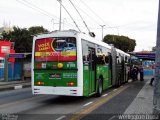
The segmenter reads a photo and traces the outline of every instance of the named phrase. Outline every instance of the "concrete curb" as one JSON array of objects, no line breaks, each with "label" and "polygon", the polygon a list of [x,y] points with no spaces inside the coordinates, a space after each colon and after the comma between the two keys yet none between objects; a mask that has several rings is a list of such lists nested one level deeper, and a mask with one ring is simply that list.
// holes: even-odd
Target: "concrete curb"
[{"label": "concrete curb", "polygon": [[10,81],[6,82],[4,81],[0,81],[0,87],[3,86],[10,85],[21,84],[30,83],[32,81]]},{"label": "concrete curb", "polygon": [[23,84],[12,84],[8,85],[0,86],[0,91],[13,90],[25,88],[31,87],[31,83],[25,83]]}]

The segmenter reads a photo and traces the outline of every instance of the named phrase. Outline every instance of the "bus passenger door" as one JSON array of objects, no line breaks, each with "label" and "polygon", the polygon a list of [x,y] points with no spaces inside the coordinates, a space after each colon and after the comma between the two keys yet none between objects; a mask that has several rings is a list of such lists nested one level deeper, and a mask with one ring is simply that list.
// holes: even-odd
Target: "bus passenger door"
[{"label": "bus passenger door", "polygon": [[109,77],[108,75],[109,79],[109,86],[113,85],[112,84],[112,75],[113,77],[112,70],[112,58],[111,53],[108,53],[109,61],[109,71],[108,69],[109,73]]},{"label": "bus passenger door", "polygon": [[95,70],[96,70],[95,55],[95,48],[90,48],[89,46],[88,50],[89,60],[89,85],[90,89],[89,87],[89,92],[92,93],[96,91],[96,75]]}]

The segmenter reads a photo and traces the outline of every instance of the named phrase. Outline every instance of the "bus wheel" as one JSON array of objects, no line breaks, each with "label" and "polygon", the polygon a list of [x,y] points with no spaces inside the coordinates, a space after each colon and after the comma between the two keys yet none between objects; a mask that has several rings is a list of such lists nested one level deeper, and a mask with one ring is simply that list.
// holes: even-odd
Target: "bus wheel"
[{"label": "bus wheel", "polygon": [[99,79],[98,86],[97,96],[100,97],[102,94],[103,89],[102,84],[102,79]]}]

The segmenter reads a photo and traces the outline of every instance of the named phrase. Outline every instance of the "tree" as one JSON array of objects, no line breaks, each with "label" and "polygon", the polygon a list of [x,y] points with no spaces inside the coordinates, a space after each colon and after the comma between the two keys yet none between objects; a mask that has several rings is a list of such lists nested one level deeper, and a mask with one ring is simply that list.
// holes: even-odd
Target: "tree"
[{"label": "tree", "polygon": [[4,39],[10,40],[10,41],[15,43],[15,44],[14,48],[17,53],[32,52],[32,50],[33,36],[31,36],[39,33],[42,33],[47,31],[49,30],[44,29],[41,25],[40,27],[38,26],[34,27],[30,27],[28,30],[25,28],[13,27],[13,31],[8,32],[10,33],[4,32],[2,34]]},{"label": "tree", "polygon": [[27,52],[31,52],[32,50],[32,37],[30,35],[29,31],[25,28],[22,29],[18,27],[13,27],[13,31],[7,32],[9,33],[3,32],[2,34],[4,39],[10,40],[10,41],[15,43],[15,44],[14,48],[17,53]]},{"label": "tree", "polygon": [[136,41],[135,40],[130,38],[126,36],[112,35],[106,35],[103,40],[103,42],[106,42],[108,44],[113,44],[116,48],[120,49],[125,52],[130,52],[134,51],[136,45]]},{"label": "tree", "polygon": [[152,46],[152,51],[155,52],[156,50],[156,46],[154,46],[153,48]]},{"label": "tree", "polygon": [[30,27],[28,30],[32,36],[33,35],[34,35],[42,33],[48,32],[48,30],[44,28],[42,27],[44,26],[32,26],[34,27]]}]

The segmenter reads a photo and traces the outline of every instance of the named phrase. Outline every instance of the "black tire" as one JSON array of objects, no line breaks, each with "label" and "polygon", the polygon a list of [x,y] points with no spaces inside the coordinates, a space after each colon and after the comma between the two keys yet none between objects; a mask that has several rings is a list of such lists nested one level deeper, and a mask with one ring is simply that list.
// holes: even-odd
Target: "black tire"
[{"label": "black tire", "polygon": [[98,85],[97,96],[98,97],[100,97],[102,95],[103,87],[102,83],[102,79],[99,79]]}]

